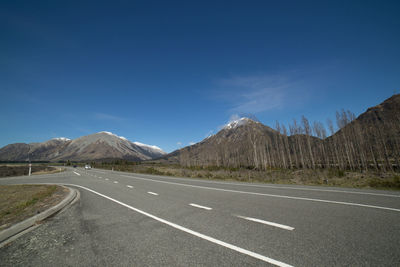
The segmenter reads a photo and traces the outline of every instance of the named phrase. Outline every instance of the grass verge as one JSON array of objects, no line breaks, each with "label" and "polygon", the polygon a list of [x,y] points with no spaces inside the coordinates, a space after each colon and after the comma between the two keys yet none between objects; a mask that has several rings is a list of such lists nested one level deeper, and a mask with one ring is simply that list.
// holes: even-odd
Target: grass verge
[{"label": "grass verge", "polygon": [[[11,165],[12,164],[7,164],[3,165],[0,165],[0,178],[3,177],[17,176],[28,175],[29,171],[29,169],[28,164],[23,164],[19,165],[15,164]],[[40,165],[34,164],[32,164],[32,175],[47,174],[55,173],[60,172],[60,168],[56,168],[45,165],[39,164]]]},{"label": "grass verge", "polygon": [[17,223],[37,214],[57,204],[68,194],[68,190],[60,186],[52,185],[0,185],[0,231],[5,229],[16,223]]},{"label": "grass verge", "polygon": [[262,171],[249,168],[231,168],[211,166],[205,167],[184,167],[177,165],[143,163],[103,164],[92,165],[97,168],[112,169],[118,171],[122,171],[147,174],[161,175],[177,177],[198,178],[217,180],[266,183],[279,184],[312,185],[357,188],[369,188],[391,190],[400,190],[400,174],[392,172],[376,172],[370,171],[366,172],[348,171],[333,169],[273,169]]}]

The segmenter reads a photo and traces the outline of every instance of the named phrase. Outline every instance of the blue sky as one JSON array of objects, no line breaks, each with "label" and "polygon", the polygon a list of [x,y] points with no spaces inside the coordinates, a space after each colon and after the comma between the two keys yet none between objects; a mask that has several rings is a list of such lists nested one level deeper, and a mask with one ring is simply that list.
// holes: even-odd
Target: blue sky
[{"label": "blue sky", "polygon": [[252,113],[264,124],[274,126],[276,120],[286,124],[304,115],[310,120],[335,119],[335,110],[348,109],[358,115],[396,93],[400,93],[400,5],[397,1],[109,1],[0,1],[0,147],[14,142],[40,142],[59,136],[73,138],[105,130],[113,132],[130,140],[159,146],[168,152],[201,140],[209,134],[214,133],[235,114]]}]

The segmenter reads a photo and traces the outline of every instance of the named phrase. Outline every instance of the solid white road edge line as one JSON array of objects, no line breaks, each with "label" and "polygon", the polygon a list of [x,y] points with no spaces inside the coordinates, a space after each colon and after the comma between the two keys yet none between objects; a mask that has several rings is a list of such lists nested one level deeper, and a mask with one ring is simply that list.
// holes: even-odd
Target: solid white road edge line
[{"label": "solid white road edge line", "polygon": [[74,171],[73,173],[74,173],[79,176],[80,176],[82,175]]},{"label": "solid white road edge line", "polygon": [[195,207],[207,210],[212,210],[212,208],[204,206],[199,205],[192,203],[191,203],[188,205]]},{"label": "solid white road edge line", "polygon": [[117,182],[119,181],[114,181],[115,184],[119,183]]},{"label": "solid white road edge line", "polygon": [[150,192],[146,192],[149,194],[156,195],[159,195],[157,193],[149,191]]},{"label": "solid white road edge line", "polygon": [[249,256],[271,264],[282,267],[293,267],[293,266],[273,259],[262,255],[239,247],[225,242],[206,235],[200,233],[179,225],[156,216],[136,208],[117,200],[105,195],[83,186],[72,184],[63,184],[65,185],[78,187],[98,195],[102,197],[112,201],[141,214],[179,230],[195,236],[213,243],[227,248]]},{"label": "solid white road edge line", "polygon": [[292,227],[289,226],[276,223],[263,220],[254,218],[248,217],[237,215],[236,216],[236,217],[251,221],[260,223],[272,226],[291,231],[295,229],[296,228]]},{"label": "solid white road edge line", "polygon": [[129,185],[125,185],[129,188],[133,188],[133,186]]},{"label": "solid white road edge line", "polygon": [[336,204],[361,207],[378,209],[395,211],[400,213],[400,209],[386,207],[370,205],[356,203],[348,202],[335,201],[319,199],[307,198],[301,197],[297,197],[282,195],[269,194],[263,193],[251,192],[235,190],[216,188],[209,187],[203,186],[191,185],[172,182],[163,181],[133,176],[121,175],[127,177],[135,179],[144,180],[155,182],[170,184],[196,188],[200,188],[209,190],[213,190],[227,192],[253,195],[273,197],[291,199],[318,202]]}]

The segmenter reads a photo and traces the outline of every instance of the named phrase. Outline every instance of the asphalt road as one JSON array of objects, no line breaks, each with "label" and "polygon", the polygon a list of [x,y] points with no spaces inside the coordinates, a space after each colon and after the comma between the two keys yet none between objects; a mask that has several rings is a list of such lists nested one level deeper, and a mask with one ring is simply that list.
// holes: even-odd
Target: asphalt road
[{"label": "asphalt road", "polygon": [[132,174],[93,169],[89,171],[71,168],[59,174],[0,179],[0,184],[43,183],[57,183],[69,185],[79,190],[81,197],[78,202],[0,250],[0,266],[224,266],[400,266],[400,192],[348,189],[340,188],[252,184]]}]

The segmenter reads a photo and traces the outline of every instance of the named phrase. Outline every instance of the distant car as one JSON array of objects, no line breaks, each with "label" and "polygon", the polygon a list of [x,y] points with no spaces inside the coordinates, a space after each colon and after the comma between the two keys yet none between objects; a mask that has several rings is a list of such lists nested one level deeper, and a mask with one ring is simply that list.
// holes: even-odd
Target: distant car
[{"label": "distant car", "polygon": [[91,167],[90,165],[85,165],[85,169],[87,170],[92,168]]},{"label": "distant car", "polygon": [[77,165],[73,165],[73,168],[77,168]]}]

